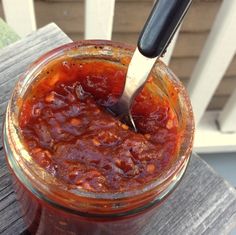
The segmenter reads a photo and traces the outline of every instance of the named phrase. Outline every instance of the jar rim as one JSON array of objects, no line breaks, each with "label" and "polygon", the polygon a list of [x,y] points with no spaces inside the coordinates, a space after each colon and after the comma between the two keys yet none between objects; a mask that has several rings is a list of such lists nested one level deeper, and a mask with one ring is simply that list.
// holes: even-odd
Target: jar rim
[{"label": "jar rim", "polygon": [[[46,62],[49,62],[54,59],[58,58],[66,52],[70,52],[79,48],[89,46],[97,46],[117,48],[117,49],[131,52],[134,51],[134,47],[127,44],[104,40],[83,40],[63,45],[52,50],[43,55],[37,60],[31,64],[27,71],[21,76],[15,88],[7,109],[4,131],[4,146],[8,159],[13,170],[15,173],[15,168],[18,167],[17,171],[19,171],[19,164],[20,158],[15,159],[15,154],[19,154],[25,158],[28,152],[20,145],[19,131],[18,133],[17,125],[14,125],[14,121],[11,116],[14,108],[15,102],[19,97],[19,89],[26,85],[28,81],[27,79],[34,74],[40,69],[42,69]],[[69,191],[76,196],[86,198],[91,198],[97,201],[102,200],[118,200],[142,195],[155,189],[173,176],[178,171],[183,167],[184,163],[188,162],[191,153],[193,141],[194,123],[193,115],[190,101],[183,86],[169,68],[163,63],[159,62],[166,70],[169,76],[174,76],[182,90],[183,97],[186,104],[189,117],[188,119],[190,128],[189,133],[190,138],[189,140],[189,145],[183,155],[179,157],[170,169],[164,175],[152,182],[145,184],[142,189],[138,188],[132,189],[129,191],[113,193],[101,193],[87,192],[77,189]],[[40,185],[41,179],[31,175],[35,180],[39,181],[37,185]],[[26,170],[24,165],[22,169],[23,174],[25,174],[24,170]],[[13,148],[17,148],[19,145],[22,148],[12,150]],[[13,160],[18,161],[17,164],[12,163]],[[27,174],[32,174],[33,173],[27,170]],[[38,192],[45,196],[39,189]],[[12,142],[12,138],[17,138]],[[59,188],[57,189],[64,190],[63,188]],[[12,127],[14,130],[12,133]],[[10,137],[11,141],[8,141]]]}]

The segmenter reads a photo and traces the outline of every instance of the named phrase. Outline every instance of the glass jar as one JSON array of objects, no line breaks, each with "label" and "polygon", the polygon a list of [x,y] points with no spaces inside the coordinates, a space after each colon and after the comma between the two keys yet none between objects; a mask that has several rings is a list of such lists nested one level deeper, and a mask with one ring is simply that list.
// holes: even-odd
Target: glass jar
[{"label": "glass jar", "polygon": [[[185,89],[181,83],[165,64],[158,60],[152,72],[155,82],[164,94],[169,98],[173,105],[178,117],[182,132],[182,138],[178,154],[175,159],[170,168],[166,170],[159,178],[139,188],[124,192],[116,193],[95,193],[82,191],[78,189],[68,190],[60,181],[56,179],[37,164],[34,161],[22,143],[22,138],[20,134],[18,119],[20,106],[25,97],[27,90],[30,86],[49,63],[65,56],[82,59],[95,58],[102,61],[103,60],[110,61],[127,66],[133,53],[134,48],[128,45],[107,41],[101,41],[80,41],[64,45],[49,52],[41,57],[29,67],[26,73],[21,76],[14,90],[8,105],[4,127],[4,148],[6,153],[6,157],[12,174],[13,184],[19,201],[21,206],[23,215],[29,231],[33,234],[97,234],[142,234],[142,230],[147,223],[149,217],[154,213],[158,213],[158,207],[175,188],[183,176],[190,158],[193,143],[194,123],[192,110],[188,95]],[[177,100],[173,101],[168,89],[168,83],[175,87]]]}]

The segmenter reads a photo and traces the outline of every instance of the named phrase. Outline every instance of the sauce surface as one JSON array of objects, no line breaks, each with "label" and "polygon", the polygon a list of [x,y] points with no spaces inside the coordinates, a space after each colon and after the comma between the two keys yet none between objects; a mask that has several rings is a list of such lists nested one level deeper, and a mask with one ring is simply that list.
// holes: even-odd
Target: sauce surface
[{"label": "sauce surface", "polygon": [[[168,169],[178,154],[180,138],[177,116],[167,98],[152,95],[150,89],[154,87],[153,79],[150,78],[141,93],[135,100],[132,109],[132,113],[139,132],[135,133],[126,125],[109,113],[106,109],[117,100],[122,91],[126,72],[125,67],[112,62],[93,60],[83,60],[68,58],[63,58],[47,66],[38,77],[38,81],[34,83],[24,99],[19,117],[19,123],[24,143],[29,152],[37,163],[47,171],[69,187],[75,187],[94,192],[114,192],[127,191],[138,187],[160,176],[164,170]],[[177,95],[175,89],[171,87],[173,97]]]}]

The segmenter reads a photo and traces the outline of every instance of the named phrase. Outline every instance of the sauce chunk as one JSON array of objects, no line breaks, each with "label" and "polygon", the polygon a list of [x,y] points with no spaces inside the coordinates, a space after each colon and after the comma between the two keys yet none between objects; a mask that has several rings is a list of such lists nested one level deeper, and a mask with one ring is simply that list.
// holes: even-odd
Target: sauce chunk
[{"label": "sauce chunk", "polygon": [[75,187],[94,192],[119,192],[134,189],[159,177],[171,164],[178,153],[180,139],[177,116],[166,97],[157,98],[151,95],[148,89],[154,83],[150,78],[141,93],[136,99],[132,108],[132,114],[139,131],[137,134],[117,118],[112,116],[106,109],[117,100],[122,91],[126,72],[125,68],[117,64],[105,61],[87,60],[77,60],[68,58],[64,60],[59,60],[45,68],[26,96],[21,109],[19,120],[22,136],[26,147],[36,162],[48,172],[70,187]]}]

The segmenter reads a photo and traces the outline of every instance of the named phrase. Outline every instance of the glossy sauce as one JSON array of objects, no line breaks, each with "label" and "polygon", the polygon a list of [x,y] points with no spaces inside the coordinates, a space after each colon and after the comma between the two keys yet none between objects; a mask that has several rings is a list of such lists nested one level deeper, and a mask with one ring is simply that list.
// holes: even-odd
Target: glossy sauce
[{"label": "glossy sauce", "polygon": [[[125,67],[112,62],[97,60],[84,60],[68,58],[63,58],[47,66],[27,94],[21,106],[19,121],[22,136],[26,147],[36,162],[47,171],[65,184],[70,188],[79,188],[83,190],[97,192],[109,192],[126,191],[137,188],[159,177],[172,163],[178,154],[181,135],[177,116],[167,97],[154,96],[150,90],[156,88],[152,78],[150,78],[141,93],[135,100],[132,110],[132,114],[139,131],[139,133],[134,132],[117,118],[113,117],[106,109],[117,100],[122,91],[126,72]],[[175,87],[169,86],[169,90],[174,99],[177,94]]]}]

